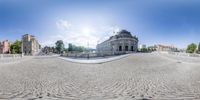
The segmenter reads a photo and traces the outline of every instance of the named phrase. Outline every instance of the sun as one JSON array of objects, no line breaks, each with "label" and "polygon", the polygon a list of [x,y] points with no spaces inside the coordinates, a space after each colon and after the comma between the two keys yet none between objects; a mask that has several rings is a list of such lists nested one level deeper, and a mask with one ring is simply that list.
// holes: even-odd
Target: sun
[{"label": "sun", "polygon": [[89,34],[91,31],[91,29],[87,27],[86,27],[82,29],[82,32],[85,34]]}]

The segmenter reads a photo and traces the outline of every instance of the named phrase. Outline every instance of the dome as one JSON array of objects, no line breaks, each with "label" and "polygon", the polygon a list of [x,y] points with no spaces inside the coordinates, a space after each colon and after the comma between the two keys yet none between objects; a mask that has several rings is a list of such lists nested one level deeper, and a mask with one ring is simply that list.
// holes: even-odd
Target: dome
[{"label": "dome", "polygon": [[131,33],[126,30],[122,30],[120,31],[116,34],[116,35],[120,37],[132,37]]}]

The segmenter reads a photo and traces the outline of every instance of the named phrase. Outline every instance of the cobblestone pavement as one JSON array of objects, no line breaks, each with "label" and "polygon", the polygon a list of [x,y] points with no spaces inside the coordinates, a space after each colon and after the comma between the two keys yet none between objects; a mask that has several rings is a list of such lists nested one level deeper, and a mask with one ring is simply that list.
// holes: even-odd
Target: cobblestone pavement
[{"label": "cobblestone pavement", "polygon": [[105,57],[91,58],[90,59],[84,58],[76,58],[62,57],[58,57],[61,59],[72,62],[76,63],[89,64],[99,64],[109,62],[115,60],[117,60],[128,56],[131,54],[126,54],[124,55],[115,56]]},{"label": "cobblestone pavement", "polygon": [[112,100],[122,100],[145,99],[176,99],[188,99],[186,100],[200,99],[200,62],[195,61],[195,62],[190,61],[189,64],[184,58],[178,59],[175,57],[153,54],[133,54],[129,56],[118,60],[100,64],[87,64],[73,63],[60,59],[56,57],[37,57],[26,60],[20,62],[8,64],[0,64],[0,99],[19,100],[23,99],[26,100],[33,100],[37,99],[44,100]]}]

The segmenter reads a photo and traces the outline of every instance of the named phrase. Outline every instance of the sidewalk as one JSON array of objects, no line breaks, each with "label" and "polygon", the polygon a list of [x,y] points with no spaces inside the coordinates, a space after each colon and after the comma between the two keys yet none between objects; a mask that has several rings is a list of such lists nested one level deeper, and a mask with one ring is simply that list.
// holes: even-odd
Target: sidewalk
[{"label": "sidewalk", "polygon": [[126,55],[115,56],[104,58],[95,58],[87,59],[83,59],[79,58],[81,59],[77,58],[78,59],[74,58],[62,57],[58,57],[58,58],[71,62],[77,63],[92,64],[99,64],[112,61],[115,60],[117,60],[128,56],[131,54],[124,54]]},{"label": "sidewalk", "polygon": [[28,60],[34,58],[31,56],[22,56],[24,57],[19,57],[13,58],[11,57],[0,59],[0,65],[7,64],[13,64],[20,63],[20,62]]}]

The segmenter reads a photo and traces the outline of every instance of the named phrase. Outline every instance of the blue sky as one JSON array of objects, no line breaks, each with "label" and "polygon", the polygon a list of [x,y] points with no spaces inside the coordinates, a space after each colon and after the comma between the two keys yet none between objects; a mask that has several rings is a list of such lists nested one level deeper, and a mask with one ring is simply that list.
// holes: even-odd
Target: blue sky
[{"label": "blue sky", "polygon": [[106,39],[110,36],[114,34],[112,30],[126,29],[139,38],[139,44],[145,44],[149,45],[160,44],[172,45],[176,46],[180,48],[185,48],[188,44],[193,42],[196,43],[200,42],[200,0],[0,0],[0,40],[4,40],[7,39],[13,41],[17,39],[21,39],[21,35],[28,33],[36,36],[42,45],[54,45],[56,40],[61,39],[66,43],[73,43],[79,45],[87,46],[88,42],[94,49],[96,44]]}]

